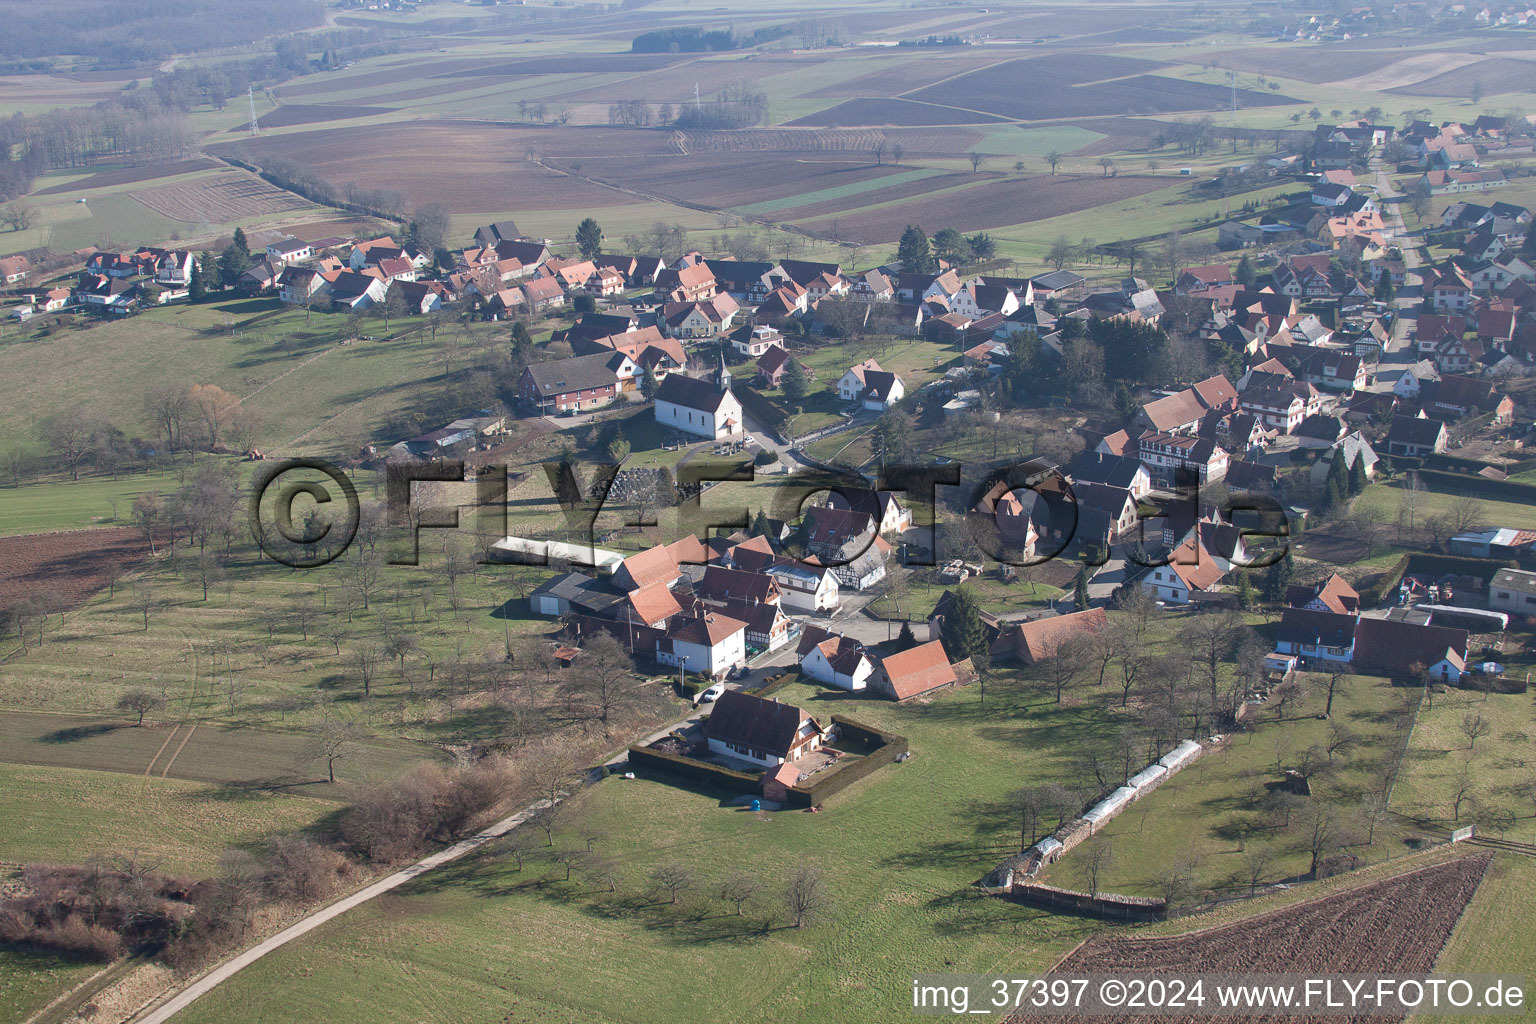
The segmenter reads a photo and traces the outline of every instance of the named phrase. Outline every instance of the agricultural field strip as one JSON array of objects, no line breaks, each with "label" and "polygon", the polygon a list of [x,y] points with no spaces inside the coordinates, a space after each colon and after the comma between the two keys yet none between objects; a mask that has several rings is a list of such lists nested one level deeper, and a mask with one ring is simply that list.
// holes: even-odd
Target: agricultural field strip
[{"label": "agricultural field strip", "polygon": [[897,173],[840,186],[835,186],[793,196],[746,205],[731,207],[732,212],[748,215],[769,213],[788,208],[847,198],[856,195],[944,174],[944,170],[933,168],[922,168]]}]

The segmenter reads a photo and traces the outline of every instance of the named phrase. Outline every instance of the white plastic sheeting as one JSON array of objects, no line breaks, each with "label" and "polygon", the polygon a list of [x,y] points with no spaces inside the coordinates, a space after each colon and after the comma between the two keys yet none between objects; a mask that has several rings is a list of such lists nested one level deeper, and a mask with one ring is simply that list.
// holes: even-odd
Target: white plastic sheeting
[{"label": "white plastic sheeting", "polygon": [[1151,787],[1162,781],[1163,777],[1168,774],[1167,768],[1158,763],[1147,767],[1129,779],[1127,785],[1138,792]]},{"label": "white plastic sheeting", "polygon": [[1063,844],[1054,837],[1047,837],[1036,844],[1035,848],[1039,854],[1039,860],[1043,863],[1048,863],[1064,849]]},{"label": "white plastic sheeting", "polygon": [[1199,743],[1192,740],[1186,740],[1171,752],[1160,759],[1158,763],[1170,772],[1174,771],[1199,754],[1202,748]]}]

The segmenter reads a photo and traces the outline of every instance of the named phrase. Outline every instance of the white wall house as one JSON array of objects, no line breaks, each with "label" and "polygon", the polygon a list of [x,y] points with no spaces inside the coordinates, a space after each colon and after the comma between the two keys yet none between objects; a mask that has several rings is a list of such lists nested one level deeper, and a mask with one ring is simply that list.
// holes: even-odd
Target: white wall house
[{"label": "white wall house", "polygon": [[811,614],[835,611],[839,606],[839,582],[836,574],[827,568],[809,566],[799,563],[784,563],[769,567],[765,571],[774,578],[779,587],[781,603],[786,610]]},{"label": "white wall house", "polygon": [[[851,691],[859,691],[864,689],[876,668],[869,657],[859,650],[842,650],[848,644],[838,645],[839,638],[834,638],[810,648],[800,659],[800,668],[805,675],[824,684]],[[832,652],[830,658],[827,650],[830,646]]]},{"label": "white wall house", "polygon": [[661,664],[681,668],[691,674],[708,676],[714,679],[722,679],[730,672],[745,665],[745,641],[746,623],[718,613],[709,613],[697,618],[676,617],[668,629],[668,635],[657,642],[656,659]]}]

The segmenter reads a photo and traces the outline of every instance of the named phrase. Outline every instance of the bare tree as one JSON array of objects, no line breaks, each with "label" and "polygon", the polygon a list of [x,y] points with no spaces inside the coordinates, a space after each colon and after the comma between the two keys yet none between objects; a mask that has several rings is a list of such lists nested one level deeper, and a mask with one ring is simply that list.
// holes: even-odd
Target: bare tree
[{"label": "bare tree", "polygon": [[1099,894],[1101,881],[1113,860],[1113,848],[1109,839],[1101,835],[1091,839],[1084,845],[1079,857],[1082,872],[1089,888],[1090,895],[1095,896]]},{"label": "bare tree", "polygon": [[670,904],[676,905],[683,894],[694,886],[693,871],[685,864],[678,862],[664,862],[653,869],[650,875],[650,882],[654,890],[668,896]]},{"label": "bare tree", "polygon": [[379,646],[371,640],[366,639],[354,645],[350,650],[349,659],[350,665],[363,687],[365,697],[371,696],[371,682],[376,672],[381,654]]},{"label": "bare tree", "polygon": [[146,713],[164,706],[165,701],[158,695],[147,689],[138,688],[130,691],[122,695],[118,700],[116,705],[118,709],[132,713],[136,715],[135,727],[142,726]]},{"label": "bare tree", "polygon": [[633,662],[629,654],[613,635],[605,631],[597,631],[587,642],[578,660],[577,669],[568,685],[562,688],[571,698],[590,707],[600,721],[607,722],[612,714],[635,705],[640,695],[633,674]]},{"label": "bare tree", "polygon": [[530,855],[534,841],[532,834],[524,829],[514,829],[498,844],[498,849],[514,859],[519,873],[523,868],[526,857]]},{"label": "bare tree", "polygon": [[314,760],[324,760],[327,771],[327,782],[335,783],[335,764],[353,754],[357,748],[358,732],[353,723],[326,713],[314,731],[311,743],[311,749]]},{"label": "bare tree", "polygon": [[529,748],[520,760],[524,779],[541,802],[533,817],[534,823],[545,832],[547,844],[552,847],[552,833],[565,805],[566,797],[579,786],[584,776],[584,771],[576,749],[569,741],[559,737],[553,737],[536,747]]},{"label": "bare tree", "polygon": [[793,919],[796,928],[802,928],[818,916],[830,909],[831,901],[821,870],[812,864],[800,864],[791,875],[784,890],[784,901]]},{"label": "bare tree", "polygon": [[1244,869],[1250,889],[1250,897],[1256,894],[1257,887],[1271,868],[1274,858],[1273,852],[1269,847],[1258,844],[1249,844],[1244,851]]},{"label": "bare tree", "polygon": [[610,893],[616,892],[623,875],[621,862],[617,858],[593,853],[585,853],[582,858],[578,869],[583,879],[593,886],[599,887]]},{"label": "bare tree", "polygon": [[1305,832],[1304,838],[1305,848],[1310,856],[1309,874],[1315,879],[1319,876],[1319,871],[1324,861],[1337,844],[1337,829],[1333,810],[1329,804],[1313,801],[1308,807],[1302,821]]},{"label": "bare tree", "polygon": [[1486,720],[1480,710],[1463,715],[1459,725],[1460,732],[1468,739],[1468,750],[1474,749],[1476,741],[1480,737],[1488,735],[1493,729],[1492,723]]},{"label": "bare tree", "polygon": [[1462,807],[1472,799],[1474,783],[1470,765],[1464,762],[1451,781],[1451,797],[1453,813],[1453,821],[1459,823]]},{"label": "bare tree", "polygon": [[573,870],[586,856],[584,851],[574,847],[562,849],[553,854],[553,860],[565,869],[564,880],[569,881]]},{"label": "bare tree", "polygon": [[744,868],[735,868],[730,871],[717,887],[717,895],[722,901],[732,905],[736,916],[742,916],[746,905],[754,901],[764,888],[761,878],[756,873]]}]

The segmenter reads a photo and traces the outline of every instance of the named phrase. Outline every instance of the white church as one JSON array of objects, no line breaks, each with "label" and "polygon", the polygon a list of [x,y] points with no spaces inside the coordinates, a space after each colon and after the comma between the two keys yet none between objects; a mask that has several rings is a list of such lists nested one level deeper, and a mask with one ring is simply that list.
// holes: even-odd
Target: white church
[{"label": "white church", "polygon": [[688,377],[676,372],[668,374],[656,391],[654,413],[656,422],[696,436],[714,439],[741,432],[743,428],[742,405],[730,389],[731,379],[722,355],[712,379]]}]

